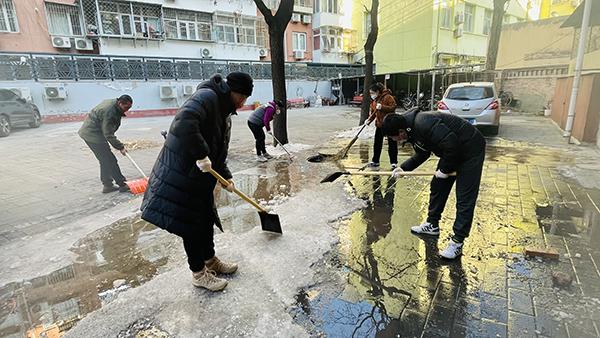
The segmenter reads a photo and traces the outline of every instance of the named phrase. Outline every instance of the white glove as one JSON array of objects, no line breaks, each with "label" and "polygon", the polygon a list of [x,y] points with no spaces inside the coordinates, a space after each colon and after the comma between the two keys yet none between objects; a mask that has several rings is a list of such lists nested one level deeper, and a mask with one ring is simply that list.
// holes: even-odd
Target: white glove
[{"label": "white glove", "polygon": [[271,136],[273,135],[272,131],[271,130],[267,130],[267,132],[266,133]]},{"label": "white glove", "polygon": [[402,173],[405,172],[399,167],[398,167],[392,171],[392,177],[394,178],[398,178],[402,177]]},{"label": "white glove", "polygon": [[230,185],[224,186],[223,186],[228,192],[233,193],[235,188],[235,185],[233,180],[231,179],[228,180],[229,184]]},{"label": "white glove", "polygon": [[382,108],[382,104],[381,103],[377,103],[376,105],[376,109],[379,110]]},{"label": "white glove", "polygon": [[212,164],[209,158],[207,157],[204,158],[196,161],[196,164],[201,171],[205,173],[210,171],[212,168]]},{"label": "white glove", "polygon": [[443,173],[439,168],[435,173],[435,177],[441,179],[447,179],[449,176],[450,175]]}]

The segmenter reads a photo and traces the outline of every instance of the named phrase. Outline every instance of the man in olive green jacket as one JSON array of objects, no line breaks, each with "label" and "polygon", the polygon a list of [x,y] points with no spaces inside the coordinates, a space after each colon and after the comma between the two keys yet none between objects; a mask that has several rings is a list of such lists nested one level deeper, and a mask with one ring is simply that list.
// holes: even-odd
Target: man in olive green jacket
[{"label": "man in olive green jacket", "polygon": [[[109,143],[124,155],[127,153],[124,144],[114,135],[121,123],[121,119],[132,106],[132,98],[128,95],[123,95],[116,99],[105,100],[90,111],[78,133],[92,151],[100,163],[100,178],[103,185],[102,193],[109,193],[117,190],[128,193],[129,189],[125,183],[126,179],[121,172],[116,158],[109,147]],[[113,186],[113,180],[118,186]]]}]

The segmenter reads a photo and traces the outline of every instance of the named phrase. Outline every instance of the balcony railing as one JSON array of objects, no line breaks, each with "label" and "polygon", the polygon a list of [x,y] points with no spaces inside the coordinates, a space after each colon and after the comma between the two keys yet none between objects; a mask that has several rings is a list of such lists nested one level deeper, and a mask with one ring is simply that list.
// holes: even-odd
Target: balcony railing
[{"label": "balcony railing", "polygon": [[[243,71],[248,73],[255,79],[271,79],[271,62],[265,62],[205,59],[153,58],[124,56],[44,54],[0,53],[0,81],[25,80],[45,81],[49,80],[72,81],[99,80],[200,80],[207,79],[215,73],[227,74],[233,71]],[[305,63],[293,62],[285,65],[287,79],[326,80],[341,77],[355,77],[364,75],[364,67],[360,65]]]}]

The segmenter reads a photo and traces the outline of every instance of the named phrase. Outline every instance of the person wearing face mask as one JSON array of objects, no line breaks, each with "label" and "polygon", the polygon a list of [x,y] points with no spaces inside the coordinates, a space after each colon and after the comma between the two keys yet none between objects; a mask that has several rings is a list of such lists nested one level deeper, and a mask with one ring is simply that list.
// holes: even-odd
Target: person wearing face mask
[{"label": "person wearing face mask", "polygon": [[411,227],[411,232],[422,235],[439,236],[440,230],[439,223],[450,193],[456,181],[456,215],[453,227],[453,234],[445,249],[438,253],[446,259],[455,259],[462,254],[464,240],[469,236],[478,195],[485,156],[486,143],[484,137],[477,129],[464,119],[455,115],[444,113],[428,111],[419,111],[419,108],[414,108],[403,114],[389,114],[383,121],[382,129],[385,135],[403,144],[407,142],[412,144],[415,151],[414,155],[402,163],[400,167],[394,170],[394,177],[400,177],[402,171],[412,171],[425,162],[433,153],[440,158],[435,174],[431,181],[428,213],[427,220],[420,225]]},{"label": "person wearing face mask", "polygon": [[230,182],[224,188],[231,192],[234,188],[231,172],[227,165],[227,159],[231,128],[231,115],[241,108],[253,91],[253,81],[249,74],[238,72],[232,72],[225,79],[219,74],[213,75],[209,80],[200,84],[197,90],[183,105],[178,111],[171,125],[163,147],[152,170],[141,207],[141,218],[182,238],[194,286],[214,291],[223,290],[227,285],[227,280],[216,275],[234,273],[238,268],[237,264],[223,262],[215,255],[213,225],[222,230],[213,195],[217,180],[209,171],[214,170]]},{"label": "person wearing face mask", "polygon": [[[380,167],[380,156],[382,151],[384,135],[381,129],[384,117],[388,114],[394,113],[396,108],[396,102],[389,89],[385,88],[382,83],[375,83],[370,88],[371,105],[369,118],[364,122],[369,125],[374,119],[375,121],[376,129],[374,141],[374,147],[372,160],[368,166],[374,168]],[[397,168],[398,159],[397,158],[398,150],[397,143],[391,139],[388,139],[388,151],[391,167],[393,169]]]},{"label": "person wearing face mask", "polygon": [[248,125],[255,138],[256,151],[257,155],[257,161],[261,162],[265,162],[273,158],[270,154],[267,153],[265,146],[265,134],[262,127],[266,128],[267,134],[272,135],[270,123],[274,118],[275,114],[279,114],[280,110],[283,106],[283,103],[279,100],[274,100],[257,108],[248,118]]}]

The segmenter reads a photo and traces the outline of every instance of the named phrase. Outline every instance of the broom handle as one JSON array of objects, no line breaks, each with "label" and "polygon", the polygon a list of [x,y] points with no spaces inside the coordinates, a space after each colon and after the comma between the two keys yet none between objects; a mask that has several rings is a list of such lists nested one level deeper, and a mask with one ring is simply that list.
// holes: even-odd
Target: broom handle
[{"label": "broom handle", "polygon": [[[269,212],[262,207],[262,206],[242,192],[240,191],[234,186],[234,187],[233,191],[241,198],[252,205],[261,212],[267,213]],[[212,168],[209,168],[209,173],[213,175],[219,182],[222,186],[227,186],[232,183],[230,182],[224,178]]]},{"label": "broom handle", "polygon": [[[370,171],[364,172],[366,171],[363,171],[359,172],[349,172],[350,175],[369,176],[392,176],[393,172],[391,171]],[[432,172],[427,171],[424,171],[420,172],[400,172],[399,175],[402,176],[431,176],[435,175],[435,172],[431,171]],[[456,176],[456,173],[450,173],[452,174],[447,174],[450,176]]]},{"label": "broom handle", "polygon": [[137,165],[137,164],[129,154],[127,151],[125,154],[126,156],[131,162],[139,172],[145,179],[149,179],[148,178],[141,168]]}]

